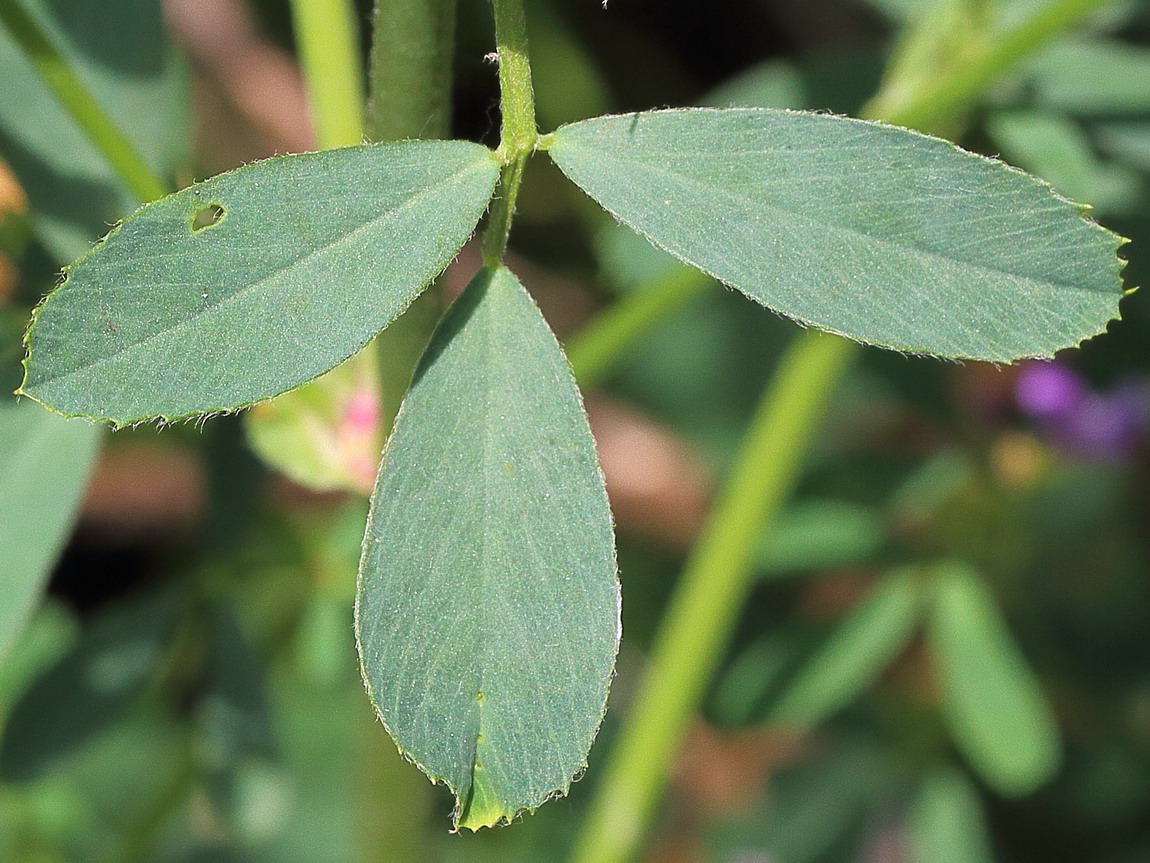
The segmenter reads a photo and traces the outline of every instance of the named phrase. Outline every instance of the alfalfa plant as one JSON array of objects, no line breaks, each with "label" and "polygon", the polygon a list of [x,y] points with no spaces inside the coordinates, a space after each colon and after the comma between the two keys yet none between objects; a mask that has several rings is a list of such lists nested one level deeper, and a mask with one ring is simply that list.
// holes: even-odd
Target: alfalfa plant
[{"label": "alfalfa plant", "polygon": [[[355,624],[363,675],[376,710],[404,754],[456,794],[455,826],[493,826],[566,791],[581,769],[604,712],[620,631],[620,603],[610,510],[577,386],[559,344],[504,257],[525,164],[541,152],[607,211],[655,244],[811,330],[785,359],[751,430],[740,467],[695,552],[656,653],[652,679],[624,736],[619,762],[654,766],[615,778],[604,824],[624,825],[624,847],[640,832],[677,741],[745,590],[750,538],[786,495],[826,395],[854,350],[850,340],[910,353],[1001,363],[1050,355],[1104,331],[1121,299],[1119,239],[1038,178],[903,126],[931,127],[970,98],[1009,61],[1096,3],[1058,1],[891,120],[898,125],[812,113],[750,109],[661,110],[583,120],[540,135],[536,125],[522,0],[493,0],[503,120],[498,150],[470,142],[417,140],[345,147],[258,162],[157,199],[126,219],[76,264],[35,312],[26,336],[25,378],[18,392],[53,411],[121,427],[236,411],[298,388],[353,356],[398,318],[452,260],[486,214],[482,269],[440,322],[421,359],[381,461],[363,546]],[[91,126],[120,170],[146,198],[162,189],[124,139],[96,119]],[[37,48],[34,22],[7,0],[4,21],[32,52]]]}]

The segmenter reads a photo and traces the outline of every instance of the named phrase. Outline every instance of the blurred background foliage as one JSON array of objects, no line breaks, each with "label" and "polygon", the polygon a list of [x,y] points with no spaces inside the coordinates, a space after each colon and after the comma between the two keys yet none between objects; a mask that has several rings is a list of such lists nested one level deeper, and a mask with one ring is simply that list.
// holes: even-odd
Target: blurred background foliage
[{"label": "blurred background foliage", "polygon": [[[466,863],[562,860],[571,843],[684,557],[763,386],[795,327],[680,266],[606,218],[545,161],[535,161],[521,197],[511,261],[574,354],[582,327],[615,300],[670,288],[670,309],[618,359],[598,365],[588,405],[618,523],[626,637],[608,717],[583,782],[511,828],[458,837],[447,832],[448,795],[401,761],[373,715],[358,678],[351,623],[355,570],[381,415],[351,374],[255,431],[240,418],[106,435],[4,399],[0,421],[0,859],[16,861],[434,861]],[[998,368],[867,351],[837,394],[795,498],[758,552],[759,579],[678,767],[645,859],[654,863],[1010,863],[1133,863],[1150,859],[1150,381],[1150,298],[1134,292],[1107,334],[1051,363]],[[755,105],[857,113],[887,77],[889,99],[957,52],[1031,14],[1044,0],[967,3],[954,0],[611,0],[533,0],[528,8],[542,128],[595,114],[688,104]],[[184,183],[260,157],[310,148],[312,138],[285,0],[39,0],[31,7],[82,79],[155,169]],[[1127,284],[1145,283],[1150,245],[1150,2],[1116,2],[1003,77],[971,114],[947,121],[965,145],[1041,175],[1128,238]],[[21,328],[60,270],[136,204],[0,30],[0,385],[18,384]],[[494,144],[499,127],[489,14],[484,0],[461,0],[456,65],[455,135]],[[443,280],[449,298],[480,263],[469,246]],[[45,601],[16,570],[50,572]],[[70,511],[100,444],[69,540]]]}]

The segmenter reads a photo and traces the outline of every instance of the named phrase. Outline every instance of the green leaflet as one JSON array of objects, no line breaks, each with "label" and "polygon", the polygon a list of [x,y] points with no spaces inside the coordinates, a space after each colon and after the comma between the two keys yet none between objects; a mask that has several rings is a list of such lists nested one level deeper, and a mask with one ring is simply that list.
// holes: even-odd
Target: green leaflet
[{"label": "green leaflet", "polygon": [[1121,262],[1115,254],[1122,239],[1081,217],[1081,208],[1055,195],[1048,185],[1002,163],[966,152],[950,143],[896,127],[827,115],[760,109],[687,109],[602,117],[562,127],[550,139],[549,152],[562,170],[616,217],[667,250],[787,316],[854,339],[906,351],[996,361],[1045,356],[1102,332],[1118,310]]},{"label": "green leaflet", "polygon": [[935,664],[944,715],[958,748],[989,784],[1003,795],[1027,794],[1046,782],[1060,765],[1060,743],[1056,723],[1038,681],[1014,641],[992,597],[976,573],[960,563],[943,564],[933,575],[933,602],[928,629],[928,641]]},{"label": "green leaflet", "polygon": [[602,716],[620,634],[619,601],[610,513],[593,443],[575,384],[559,347],[531,299],[510,271],[482,271],[445,316],[425,353],[388,444],[373,498],[361,565],[356,622],[363,673],[376,709],[402,751],[434,780],[445,782],[457,796],[455,825],[475,829],[507,820],[565,790],[581,768]]},{"label": "green leaflet", "polygon": [[951,767],[937,767],[927,775],[913,804],[908,821],[909,863],[995,863],[984,811],[977,791],[965,775]]},{"label": "green leaflet", "polygon": [[768,716],[772,721],[798,728],[811,727],[847,705],[871,684],[895,656],[904,648],[914,631],[919,609],[918,589],[914,570],[900,570],[886,576],[852,612],[808,662]]},{"label": "green leaflet", "polygon": [[27,337],[26,377],[21,391],[64,415],[81,415],[122,425],[156,417],[167,420],[245,406],[299,386],[349,357],[396,317],[445,266],[472,232],[491,195],[499,169],[495,155],[484,147],[464,142],[409,142],[349,148],[268,160],[214,178],[143,207],[67,271],[69,277],[36,312]]},{"label": "green leaflet", "polygon": [[65,421],[33,405],[7,403],[0,407],[0,505],[4,511],[0,526],[0,659],[6,653],[33,610],[70,527],[100,441],[100,431],[86,423]]}]

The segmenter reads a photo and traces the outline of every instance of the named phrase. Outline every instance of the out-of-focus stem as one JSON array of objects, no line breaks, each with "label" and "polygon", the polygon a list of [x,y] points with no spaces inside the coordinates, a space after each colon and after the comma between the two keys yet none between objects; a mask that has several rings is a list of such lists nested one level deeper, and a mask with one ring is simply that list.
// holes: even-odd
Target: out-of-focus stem
[{"label": "out-of-focus stem", "polygon": [[108,116],[82,81],[78,78],[39,24],[28,12],[20,0],[0,0],[0,21],[24,52],[44,82],[127,187],[144,203],[167,194],[168,188],[141,156],[135,147]]},{"label": "out-of-focus stem", "polygon": [[308,94],[317,146],[320,150],[362,143],[364,131],[364,102],[363,70],[360,54],[355,5],[351,0],[291,0],[294,29],[301,67]]},{"label": "out-of-focus stem", "polygon": [[1029,19],[989,46],[985,51],[973,53],[934,86],[919,95],[910,105],[896,113],[880,116],[881,96],[871,102],[864,114],[895,124],[926,131],[934,131],[951,116],[972,105],[990,85],[1020,62],[1075,26],[1090,14],[1115,0],[1054,0],[1041,8]]},{"label": "out-of-focus stem", "polygon": [[385,141],[412,138],[435,139],[448,137],[451,125],[451,80],[456,12],[456,0],[377,0],[374,13],[367,129],[372,140]]},{"label": "out-of-focus stem", "polygon": [[[370,91],[368,105],[368,133],[374,141],[391,141],[416,138],[432,139],[449,137],[451,129],[451,102],[456,0],[377,0],[373,16]],[[391,428],[420,356],[441,314],[441,290],[433,283],[373,343],[378,353],[384,429]]]}]

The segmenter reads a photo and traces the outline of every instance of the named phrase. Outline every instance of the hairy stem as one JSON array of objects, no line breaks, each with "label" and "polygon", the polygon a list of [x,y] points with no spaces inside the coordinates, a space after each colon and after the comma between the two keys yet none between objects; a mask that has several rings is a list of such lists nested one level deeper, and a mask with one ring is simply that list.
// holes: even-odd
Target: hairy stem
[{"label": "hairy stem", "polygon": [[[377,0],[373,16],[370,89],[368,101],[368,133],[374,141],[391,141],[415,138],[438,139],[450,136],[456,0]],[[372,342],[378,353],[384,427],[390,429],[419,359],[441,314],[441,290],[434,283],[415,300],[408,310]]]},{"label": "hairy stem", "polygon": [[[574,852],[574,863],[627,863],[635,857],[657,807],[676,756],[735,623],[751,580],[753,551],[795,485],[829,397],[859,348],[837,337],[805,331],[794,340],[768,386],[727,481],[690,556],[655,641],[647,673],[597,790]],[[904,112],[886,119],[932,131],[931,124],[970,106],[994,79],[1102,4],[1100,0],[1061,0],[1047,7],[980,56],[956,67],[947,77],[912,101]]]},{"label": "hairy stem", "polygon": [[294,29],[302,71],[309,98],[317,148],[322,149],[356,145],[362,142],[364,133],[364,110],[363,69],[359,51],[359,41],[355,4],[350,0],[291,0]]},{"label": "hairy stem", "polygon": [[448,137],[451,125],[451,84],[456,8],[456,0],[377,0],[373,16],[373,40],[371,56],[370,92],[368,104],[368,134],[374,141],[385,141],[412,138],[435,139]]},{"label": "hairy stem", "polygon": [[534,97],[529,59],[526,23],[522,0],[492,0],[500,82],[502,119],[501,143],[498,151],[503,163],[503,170],[493,203],[485,238],[484,255],[485,264],[493,268],[498,266],[506,249],[515,204],[526,163],[538,141],[534,108]]},{"label": "hairy stem", "polygon": [[108,116],[81,80],[77,77],[44,31],[19,0],[0,0],[0,21],[24,52],[47,86],[94,145],[129,190],[144,202],[161,197],[168,191],[167,186],[144,160],[135,147]]}]

